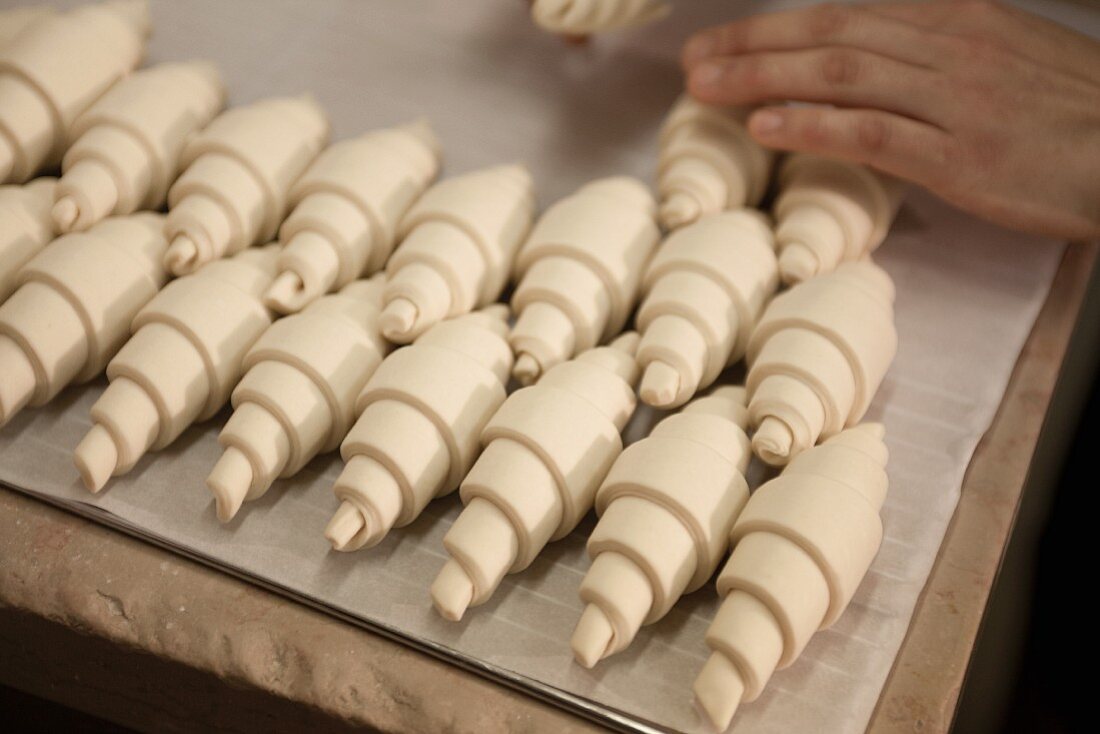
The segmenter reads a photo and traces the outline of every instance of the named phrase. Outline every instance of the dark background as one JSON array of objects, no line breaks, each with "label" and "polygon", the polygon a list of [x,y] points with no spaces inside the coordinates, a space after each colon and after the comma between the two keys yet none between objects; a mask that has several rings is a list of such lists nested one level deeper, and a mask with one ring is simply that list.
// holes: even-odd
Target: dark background
[{"label": "dark background", "polygon": [[1097,611],[1085,600],[1096,596],[1088,583],[1097,578],[1095,538],[1100,534],[1092,508],[1100,480],[1098,465],[1100,418],[1100,269],[1094,269],[1032,462],[1012,534],[992,590],[961,696],[953,731],[965,733],[1036,732],[1053,733],[1096,731],[1094,675],[1087,672],[1093,661]]}]

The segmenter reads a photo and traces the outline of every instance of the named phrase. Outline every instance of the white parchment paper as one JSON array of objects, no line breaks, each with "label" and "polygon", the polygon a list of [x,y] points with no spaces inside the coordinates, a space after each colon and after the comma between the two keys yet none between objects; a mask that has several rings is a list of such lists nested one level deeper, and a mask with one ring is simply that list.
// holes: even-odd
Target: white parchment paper
[{"label": "white parchment paper", "polygon": [[[548,547],[528,571],[506,578],[492,600],[456,624],[441,620],[431,608],[427,588],[445,559],[440,541],[460,507],[456,496],[433,503],[415,524],[392,533],[378,548],[348,555],[331,552],[321,533],[337,504],[329,489],[341,466],[337,457],[325,456],[244,509],[228,527],[219,524],[203,481],[220,452],[215,439],[224,416],[190,430],[166,451],[150,456],[95,498],[81,487],[69,453],[89,427],[88,411],[104,384],[66,390],[50,407],[26,410],[0,432],[0,482],[33,493],[300,598],[529,690],[626,727],[703,730],[690,702],[690,685],[707,652],[702,638],[718,601],[711,585],[682,600],[664,620],[643,630],[628,650],[587,671],[572,662],[568,641],[581,608],[575,592],[588,563],[582,546],[595,521],[590,517],[569,537]],[[311,91],[331,114],[336,139],[421,116],[429,117],[445,144],[448,174],[517,159],[529,164],[544,205],[598,176],[624,172],[651,179],[659,121],[679,92],[678,47],[690,30],[731,16],[728,2],[682,2],[670,20],[634,33],[602,38],[585,48],[568,48],[530,25],[520,1],[330,0],[323,2],[191,0],[155,3],[150,62],[203,57],[219,62],[235,104],[270,95]],[[1048,290],[1063,247],[976,222],[923,194],[907,203],[878,259],[896,280],[900,353],[870,413],[887,424],[891,488],[883,513],[886,532],[883,548],[847,612],[833,628],[817,635],[796,665],[777,674],[759,701],[743,706],[734,725],[738,732],[862,731],[866,726],[957,503],[962,477],[978,440],[992,419],[1018,355]],[[762,5],[738,4],[738,13]]]}]

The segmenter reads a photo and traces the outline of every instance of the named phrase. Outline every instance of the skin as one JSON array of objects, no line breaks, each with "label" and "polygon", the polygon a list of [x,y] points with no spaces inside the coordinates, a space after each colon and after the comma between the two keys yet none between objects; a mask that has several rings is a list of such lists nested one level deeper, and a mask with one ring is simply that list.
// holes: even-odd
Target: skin
[{"label": "skin", "polygon": [[[806,9],[760,15],[698,32],[684,47],[682,61],[690,93],[705,104],[762,106],[749,118],[749,131],[760,143],[775,149],[807,152],[855,161],[922,186],[961,208],[1000,225],[1034,233],[1076,240],[1100,238],[1100,43],[1057,24],[997,3],[936,1],[814,6]],[[817,104],[794,107],[776,105],[776,99]]]}]

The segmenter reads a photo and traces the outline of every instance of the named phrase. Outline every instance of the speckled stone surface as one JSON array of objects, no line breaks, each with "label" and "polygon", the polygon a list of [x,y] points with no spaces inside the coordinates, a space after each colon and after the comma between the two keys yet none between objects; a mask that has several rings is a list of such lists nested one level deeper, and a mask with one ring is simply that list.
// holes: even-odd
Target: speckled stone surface
[{"label": "speckled stone surface", "polygon": [[598,729],[583,720],[447,664],[196,563],[7,490],[0,490],[0,682],[130,726],[168,731],[339,730],[354,726],[383,731],[513,732],[580,732]]}]

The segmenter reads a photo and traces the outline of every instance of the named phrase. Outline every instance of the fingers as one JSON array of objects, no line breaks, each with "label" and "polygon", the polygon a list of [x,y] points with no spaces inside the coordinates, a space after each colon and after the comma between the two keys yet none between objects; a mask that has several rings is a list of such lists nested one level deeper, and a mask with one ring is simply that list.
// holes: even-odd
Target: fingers
[{"label": "fingers", "polygon": [[689,72],[687,85],[691,94],[704,103],[719,105],[744,105],[779,100],[825,103],[849,107],[872,107],[926,120],[935,109],[941,86],[938,72],[858,49],[832,47],[819,49],[756,53],[711,59],[697,65]]},{"label": "fingers", "polygon": [[1089,77],[1091,71],[1080,64],[1079,54],[1089,55],[1095,42],[1090,38],[1053,21],[1032,14],[1018,8],[991,0],[957,0],[924,3],[904,2],[874,3],[863,7],[870,13],[917,26],[930,32],[943,34],[941,41],[944,63],[969,64],[973,62],[974,48],[981,49],[981,42],[1000,47],[1024,58],[1084,77]]},{"label": "fingers", "polygon": [[899,2],[873,2],[859,7],[867,12],[905,22],[924,29],[993,32],[1001,31],[1011,28],[1011,21],[1025,19],[1040,21],[1039,17],[994,0],[935,0],[924,2],[914,2],[910,0]]},{"label": "fingers", "polygon": [[682,62],[685,69],[689,70],[706,59],[757,52],[806,49],[824,46],[847,46],[869,51],[910,63],[934,67],[939,51],[939,39],[913,24],[854,6],[824,4],[805,9],[752,16],[726,25],[704,30],[689,39],[682,54]]},{"label": "fingers", "polygon": [[750,134],[765,146],[783,150],[812,153],[857,162],[932,189],[944,189],[944,178],[950,168],[955,138],[942,130],[926,123],[879,110],[816,108],[768,107],[755,111],[748,120]]},{"label": "fingers", "polygon": [[915,2],[910,0],[899,2],[875,2],[859,6],[864,10],[871,13],[891,18],[917,26],[921,28],[932,29],[942,28],[958,18],[960,11],[964,6],[962,2],[946,0],[934,0],[922,2]]}]

